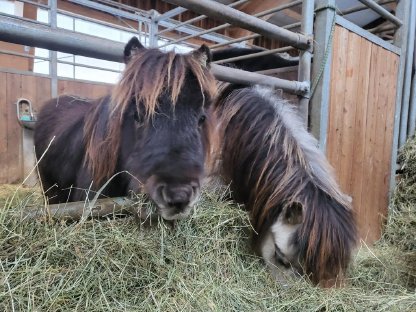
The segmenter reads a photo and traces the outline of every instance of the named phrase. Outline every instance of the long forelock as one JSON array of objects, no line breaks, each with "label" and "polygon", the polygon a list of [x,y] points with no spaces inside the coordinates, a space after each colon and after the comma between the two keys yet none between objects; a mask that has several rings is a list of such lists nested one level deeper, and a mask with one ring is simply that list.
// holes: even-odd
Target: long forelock
[{"label": "long forelock", "polygon": [[145,116],[149,118],[154,115],[158,106],[158,98],[163,94],[169,94],[173,106],[175,106],[188,74],[190,72],[194,75],[199,85],[202,95],[206,94],[212,98],[216,95],[216,84],[213,76],[207,67],[201,64],[198,59],[191,54],[177,54],[172,51],[168,52],[162,52],[156,49],[144,49],[133,56],[127,65],[119,82],[116,86],[112,96],[112,107],[111,114],[121,117],[132,99],[135,99],[137,103],[143,104],[144,112]]}]

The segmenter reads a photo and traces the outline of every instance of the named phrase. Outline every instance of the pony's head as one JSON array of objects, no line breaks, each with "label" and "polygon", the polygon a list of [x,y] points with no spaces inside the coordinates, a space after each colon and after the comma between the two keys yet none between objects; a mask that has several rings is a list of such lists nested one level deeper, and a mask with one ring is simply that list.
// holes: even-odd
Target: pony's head
[{"label": "pony's head", "polygon": [[[209,49],[204,46],[188,54],[179,54],[144,48],[135,36],[129,41],[124,50],[124,56],[126,67],[112,95],[111,103],[107,108],[108,115],[105,144],[99,152],[94,145],[94,141],[90,139],[87,149],[89,164],[95,181],[101,183],[118,171],[128,171],[132,177],[125,183],[128,190],[146,192],[157,206],[162,217],[166,219],[176,219],[186,217],[199,194],[201,179],[203,178],[205,157],[208,149],[208,129],[209,117],[206,112],[216,91],[215,79],[208,69],[211,58]],[[94,133],[90,137],[94,139]]]}]

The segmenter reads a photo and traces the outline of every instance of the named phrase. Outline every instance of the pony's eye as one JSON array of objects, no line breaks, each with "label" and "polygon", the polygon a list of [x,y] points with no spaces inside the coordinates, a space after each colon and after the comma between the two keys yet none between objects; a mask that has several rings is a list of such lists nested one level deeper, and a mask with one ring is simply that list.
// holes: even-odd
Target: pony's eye
[{"label": "pony's eye", "polygon": [[207,116],[203,115],[199,118],[198,125],[200,126],[205,122],[206,118],[206,117]]}]

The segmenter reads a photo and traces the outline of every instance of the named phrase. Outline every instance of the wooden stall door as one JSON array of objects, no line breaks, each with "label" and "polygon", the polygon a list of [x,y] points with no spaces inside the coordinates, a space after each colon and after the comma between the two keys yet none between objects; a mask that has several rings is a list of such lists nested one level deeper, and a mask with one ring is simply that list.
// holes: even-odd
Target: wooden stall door
[{"label": "wooden stall door", "polygon": [[352,196],[354,209],[356,210],[360,238],[369,244],[380,238],[383,225],[388,209],[388,201],[395,106],[396,83],[399,60],[399,56],[340,26],[336,26],[334,35],[331,77],[329,118],[327,140],[327,155],[330,162],[334,167],[343,191]]}]

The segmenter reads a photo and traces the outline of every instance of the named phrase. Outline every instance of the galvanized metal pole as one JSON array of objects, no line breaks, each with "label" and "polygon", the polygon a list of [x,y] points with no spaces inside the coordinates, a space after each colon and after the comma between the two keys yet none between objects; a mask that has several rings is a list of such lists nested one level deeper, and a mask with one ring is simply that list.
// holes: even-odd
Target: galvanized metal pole
[{"label": "galvanized metal pole", "polygon": [[[58,67],[57,60],[58,60],[57,55],[57,51],[49,51],[50,61],[49,65],[51,80],[51,97],[54,98],[58,96],[58,82],[57,65]],[[48,0],[48,4],[50,8],[49,13],[49,17],[50,27],[53,29],[57,29],[57,0]]]},{"label": "galvanized metal pole", "polygon": [[[416,125],[416,72],[413,76],[412,82],[412,86],[410,96],[410,104],[409,121],[407,127],[407,131],[409,136],[411,136],[415,135]],[[416,51],[414,51],[415,55],[414,53],[415,58],[413,60],[413,67],[416,67]],[[413,44],[415,50],[416,48],[416,37],[413,37]],[[413,9],[416,10],[416,5],[413,5]]]},{"label": "galvanized metal pole", "polygon": [[393,139],[391,159],[390,189],[390,196],[394,190],[396,183],[397,155],[398,151],[399,137],[400,121],[402,100],[403,88],[403,78],[405,70],[405,63],[407,51],[407,45],[408,31],[410,12],[410,1],[406,0],[399,0],[396,9],[396,16],[403,21],[403,25],[398,30],[395,35],[394,42],[395,45],[401,48],[400,63],[397,76],[396,97],[395,101],[396,103],[394,121]]},{"label": "galvanized metal pole", "polygon": [[331,75],[332,49],[331,45],[336,15],[335,0],[317,0],[315,10],[316,14],[315,18],[314,57],[312,68],[312,75],[311,98],[310,103],[311,107],[310,114],[310,130],[314,136],[319,140],[319,147],[325,154],[326,148],[329,112],[330,88],[329,90]]},{"label": "galvanized metal pole", "polygon": [[416,19],[414,7],[415,8],[416,6],[413,0],[409,3],[410,9],[410,13],[407,38],[407,49],[405,57],[405,67],[403,85],[403,91],[400,124],[399,144],[399,148],[403,146],[406,142],[408,136],[407,133],[408,126],[409,106],[411,85],[413,60],[414,44],[415,35]]},{"label": "galvanized metal pole", "polygon": [[[375,2],[372,0],[358,0],[379,14],[387,20],[393,23],[398,26],[400,26],[403,24],[402,23],[401,19],[398,18],[389,12],[380,5]],[[407,0],[410,1],[412,0]]]},{"label": "galvanized metal pole", "polygon": [[166,0],[167,2],[175,4],[179,6],[185,7],[195,12],[206,15],[211,17],[252,31],[273,39],[281,40],[299,49],[308,49],[312,43],[306,36],[292,32],[267,22],[254,17],[250,15],[216,2],[208,0]]},{"label": "galvanized metal pole", "polygon": [[[180,42],[206,34],[218,31],[219,30],[225,29],[233,25],[228,23],[224,23],[226,24],[219,25],[215,27],[201,31],[200,33],[179,38],[161,46],[159,47],[163,47],[168,45],[171,44]],[[295,1],[285,5],[280,6],[263,11],[257,13],[252,16],[257,17],[261,17],[274,13],[278,12],[287,8],[289,8],[297,5],[301,3],[303,1]],[[232,39],[230,37],[230,44]],[[228,7],[232,7],[231,5]],[[286,27],[282,27],[285,28],[286,30]],[[227,44],[227,42],[224,43]],[[257,35],[260,36],[262,35]]]},{"label": "galvanized metal pole", "polygon": [[[416,124],[416,72],[410,79],[412,80],[410,103],[409,115],[408,122],[407,126],[408,136],[412,136],[415,134]],[[409,55],[409,60],[408,58],[410,76],[416,67],[416,39],[415,41],[416,34],[412,34],[414,35],[409,38],[413,38],[409,45],[411,44],[413,49],[413,55]],[[416,24],[415,26],[416,12],[416,4],[412,1],[411,18],[412,24],[409,26],[413,28],[413,32],[415,32]]]},{"label": "galvanized metal pole", "polygon": [[123,62],[123,54],[124,44],[106,39],[98,38],[93,36],[77,33],[63,29],[52,29],[46,25],[42,25],[20,20],[17,18],[0,16],[0,40],[13,43],[20,44],[68,53],[80,55],[118,62]]},{"label": "galvanized metal pole", "polygon": [[[314,7],[314,0],[303,0],[302,5],[301,33],[309,38],[310,42],[313,42],[313,29]],[[299,81],[306,82],[310,84],[311,71],[312,49],[312,45],[309,48],[301,52],[299,61],[298,78]],[[299,112],[303,119],[306,128],[308,127],[309,115],[309,99],[310,95],[308,91],[308,93],[300,96],[299,103]]]},{"label": "galvanized metal pole", "polygon": [[152,48],[156,48],[158,45],[158,38],[157,34],[158,30],[158,17],[161,15],[155,10],[151,10],[150,15],[149,34],[149,47]]},{"label": "galvanized metal pole", "polygon": [[[123,54],[124,44],[121,43],[84,34],[76,33],[62,29],[52,29],[44,25],[40,25],[24,21],[20,21],[19,19],[0,16],[0,41],[4,41],[9,42],[37,47],[90,57],[119,62],[123,62]],[[220,80],[249,84],[255,83],[272,86],[297,94],[303,94],[308,92],[309,83],[290,81],[253,73],[213,64],[212,69],[213,74]]]},{"label": "galvanized metal pole", "polygon": [[309,90],[309,82],[291,81],[273,77],[263,75],[256,73],[248,72],[241,70],[228,67],[222,66],[216,64],[212,64],[211,69],[213,73],[217,79],[234,83],[245,84],[257,84],[266,85],[278,88],[288,92],[301,95],[306,94]]}]

